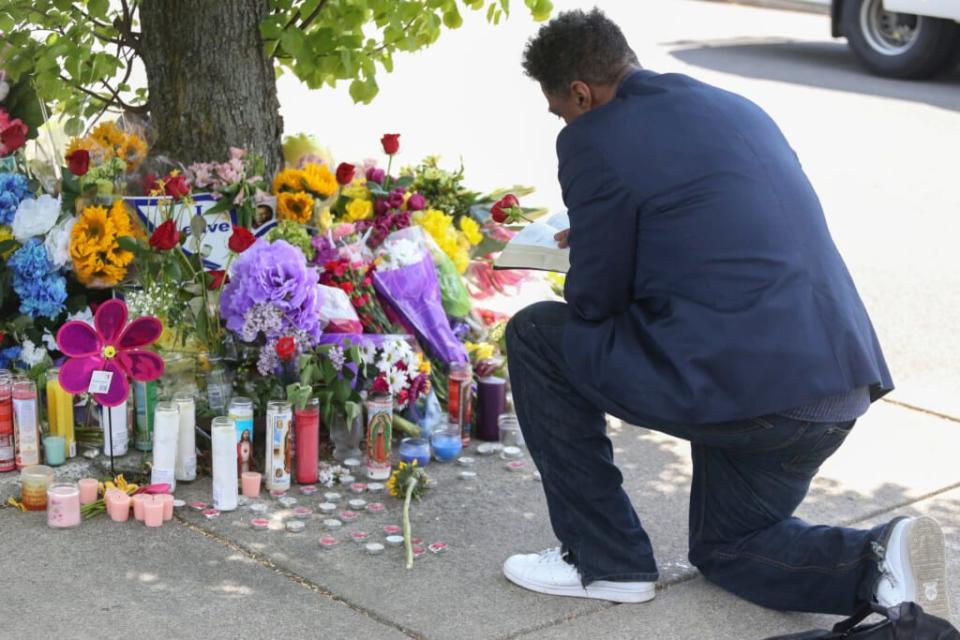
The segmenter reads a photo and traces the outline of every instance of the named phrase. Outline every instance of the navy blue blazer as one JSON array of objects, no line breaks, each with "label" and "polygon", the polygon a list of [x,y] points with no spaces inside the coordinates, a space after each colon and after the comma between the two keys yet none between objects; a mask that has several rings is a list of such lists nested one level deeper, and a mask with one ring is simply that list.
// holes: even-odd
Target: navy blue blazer
[{"label": "navy blue blazer", "polygon": [[571,264],[564,292],[572,314],[564,332],[564,353],[569,366],[589,385],[628,414],[647,420],[681,424],[702,424],[747,419],[794,408],[849,390],[870,386],[872,400],[894,388],[875,333],[850,275],[830,235],[819,201],[796,155],[773,120],[750,100],[682,75],[639,70],[625,78],[612,102],[578,117],[558,136],[559,177],[571,221]]}]

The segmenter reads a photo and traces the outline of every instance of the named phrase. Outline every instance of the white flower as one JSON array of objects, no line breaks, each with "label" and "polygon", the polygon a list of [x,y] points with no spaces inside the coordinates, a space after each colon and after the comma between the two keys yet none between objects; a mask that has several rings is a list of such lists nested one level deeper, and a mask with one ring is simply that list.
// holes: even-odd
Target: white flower
[{"label": "white flower", "polygon": [[360,352],[361,360],[364,365],[370,365],[375,364],[377,349],[371,342],[360,346]]},{"label": "white flower", "polygon": [[385,244],[381,254],[383,261],[379,268],[384,271],[390,271],[418,263],[422,260],[423,254],[421,247],[417,242],[402,238],[394,240],[388,240]]},{"label": "white flower", "polygon": [[407,381],[406,372],[394,369],[386,373],[386,380],[390,390],[390,393],[395,396],[399,394],[407,385]]},{"label": "white flower", "polygon": [[49,329],[45,329],[42,338],[43,343],[46,348],[51,351],[55,351],[59,349],[56,342],[56,339],[53,333],[51,333]]},{"label": "white flower", "polygon": [[44,193],[39,198],[23,200],[19,205],[12,224],[12,231],[16,239],[22,243],[35,236],[43,235],[54,226],[60,213],[60,200]]},{"label": "white flower", "polygon": [[30,339],[25,339],[22,344],[22,349],[20,357],[24,363],[31,367],[41,363],[45,359],[47,352],[43,346],[37,346]]},{"label": "white flower", "polygon": [[71,232],[76,221],[76,217],[70,216],[53,227],[47,235],[44,241],[44,245],[49,258],[57,268],[69,265],[71,260],[69,251]]},{"label": "white flower", "polygon": [[393,370],[394,363],[386,356],[386,352],[381,357],[377,363],[377,367],[380,372],[386,374]]},{"label": "white flower", "polygon": [[86,323],[92,327],[94,327],[94,314],[88,307],[73,314],[69,314],[67,317],[67,321],[81,321]]}]

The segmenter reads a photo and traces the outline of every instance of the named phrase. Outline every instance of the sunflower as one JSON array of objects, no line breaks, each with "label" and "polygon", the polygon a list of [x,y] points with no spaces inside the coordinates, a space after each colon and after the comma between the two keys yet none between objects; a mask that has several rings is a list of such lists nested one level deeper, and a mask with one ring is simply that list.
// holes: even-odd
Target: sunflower
[{"label": "sunflower", "polygon": [[325,164],[307,163],[303,169],[303,174],[304,184],[307,190],[321,199],[325,199],[337,192],[338,184],[335,176]]},{"label": "sunflower", "polygon": [[285,169],[277,174],[272,183],[272,190],[275,195],[289,191],[295,192],[302,191],[304,187],[304,172],[298,169]]},{"label": "sunflower", "polygon": [[70,255],[79,281],[83,284],[90,284],[96,281],[109,286],[116,284],[126,275],[127,267],[133,259],[133,253],[120,248],[117,238],[121,236],[128,236],[132,234],[132,227],[127,210],[122,200],[116,200],[109,210],[101,206],[91,206],[84,209],[78,218],[71,232]]},{"label": "sunflower", "polygon": [[105,147],[111,148],[115,150],[125,143],[127,136],[117,125],[115,121],[100,123],[91,133],[90,136],[94,141]]},{"label": "sunflower", "polygon": [[127,171],[133,172],[137,169],[146,157],[148,149],[145,141],[139,136],[131,134],[126,136],[124,141],[119,147],[116,152],[118,157],[122,159],[126,163]]},{"label": "sunflower", "polygon": [[287,192],[283,192],[278,195],[277,207],[279,220],[292,220],[299,223],[304,224],[308,222],[312,216],[314,204],[314,199],[308,193],[302,192],[293,193]]}]

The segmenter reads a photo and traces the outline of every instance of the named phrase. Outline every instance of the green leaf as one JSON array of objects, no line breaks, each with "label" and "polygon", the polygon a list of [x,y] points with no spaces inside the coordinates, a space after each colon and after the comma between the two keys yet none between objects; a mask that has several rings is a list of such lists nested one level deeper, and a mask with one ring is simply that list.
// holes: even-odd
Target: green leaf
[{"label": "green leaf", "polygon": [[87,7],[88,5],[88,12],[95,18],[99,18],[106,17],[107,13],[109,10],[109,0],[88,0]]},{"label": "green leaf", "polygon": [[222,213],[231,210],[233,206],[232,198],[226,197],[221,197],[214,206],[209,209],[205,210],[204,214],[207,215]]},{"label": "green leaf", "polygon": [[5,253],[18,247],[19,243],[14,239],[8,239],[6,240],[0,241],[0,254]]},{"label": "green leaf", "polygon": [[118,246],[123,250],[132,252],[137,254],[143,251],[143,246],[134,238],[130,236],[119,236],[117,239]]},{"label": "green leaf", "polygon": [[305,43],[305,38],[303,32],[299,29],[291,26],[281,33],[280,40],[281,45],[286,52],[295,57],[299,56],[303,50]]},{"label": "green leaf", "polygon": [[84,127],[83,121],[77,117],[72,117],[65,123],[65,133],[70,136],[79,136],[83,133]]}]

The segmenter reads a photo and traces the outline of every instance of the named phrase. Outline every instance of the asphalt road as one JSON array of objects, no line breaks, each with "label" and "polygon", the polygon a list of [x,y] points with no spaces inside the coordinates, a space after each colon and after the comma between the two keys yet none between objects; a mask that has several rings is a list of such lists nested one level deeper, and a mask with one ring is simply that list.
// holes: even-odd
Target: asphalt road
[{"label": "asphalt road", "polygon": [[[960,301],[960,263],[956,250],[960,211],[960,161],[960,71],[933,82],[894,81],[868,76],[857,67],[842,41],[831,40],[826,16],[705,2],[677,0],[599,0],[595,3],[621,24],[644,66],[660,71],[685,73],[744,95],[761,105],[778,121],[798,153],[823,202],[831,229],[871,312],[898,386],[894,398],[960,417],[960,334],[956,331]],[[395,74],[381,77],[381,94],[371,106],[354,106],[343,88],[310,93],[291,78],[280,78],[281,95],[287,131],[312,131],[343,160],[377,156],[379,135],[388,130],[402,133],[402,161],[409,163],[429,154],[441,154],[452,167],[462,158],[471,184],[483,189],[519,183],[537,186],[530,203],[561,207],[553,140],[563,124],[549,114],[537,86],[522,75],[519,62],[524,42],[537,28],[516,1],[509,22],[494,28],[472,14],[458,33],[446,33],[431,50],[397,59]],[[558,9],[589,8],[594,2],[557,0]]]}]

